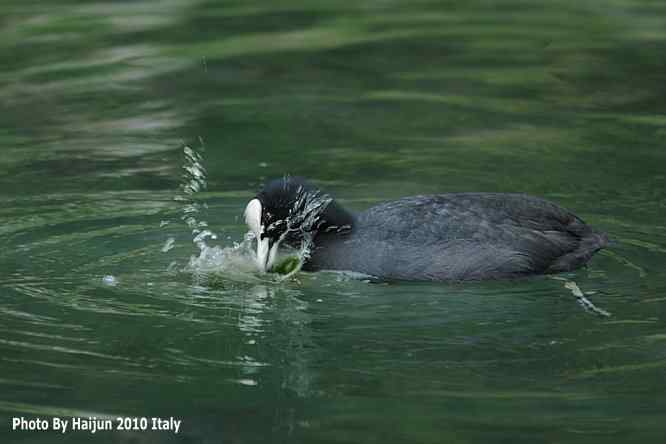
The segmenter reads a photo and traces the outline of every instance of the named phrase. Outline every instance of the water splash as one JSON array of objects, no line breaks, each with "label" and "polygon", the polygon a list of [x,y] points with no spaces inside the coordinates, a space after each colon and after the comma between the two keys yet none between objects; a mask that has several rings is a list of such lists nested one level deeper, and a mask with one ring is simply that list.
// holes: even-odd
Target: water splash
[{"label": "water splash", "polygon": [[[180,220],[191,230],[192,241],[198,249],[198,254],[193,254],[185,267],[179,270],[194,276],[196,281],[209,283],[228,280],[250,282],[280,282],[291,278],[299,272],[304,262],[309,258],[312,245],[312,234],[317,228],[322,213],[332,201],[331,197],[318,191],[307,190],[302,187],[298,189],[294,204],[286,219],[273,224],[283,224],[285,229],[279,241],[281,245],[276,263],[294,258],[298,259],[297,265],[284,274],[260,274],[257,264],[255,235],[251,232],[246,233],[243,239],[230,246],[211,246],[210,241],[218,240],[218,235],[212,230],[204,218],[208,207],[198,196],[207,190],[207,173],[204,162],[205,147],[202,140],[198,149],[185,145],[182,152],[184,157],[182,181],[179,191],[174,200],[182,203]],[[173,249],[175,242],[174,238],[169,238],[161,249],[165,253]],[[296,247],[281,242],[287,238],[300,240],[300,245]]]},{"label": "water splash", "polygon": [[237,280],[255,280],[257,269],[255,259],[255,253],[252,247],[253,240],[253,236],[247,234],[241,243],[236,243],[230,247],[210,246],[206,245],[205,241],[199,241],[200,253],[197,255],[192,255],[184,271],[191,273],[200,280],[205,280],[214,275],[226,275],[229,277],[233,277]]},{"label": "water splash", "polygon": [[[184,158],[182,180],[178,195],[173,199],[182,203],[181,219],[191,231],[192,241],[198,249],[198,253],[191,256],[189,262],[181,271],[192,274],[197,281],[207,280],[210,275],[231,275],[237,278],[241,276],[250,277],[256,270],[252,256],[251,240],[246,237],[243,241],[230,247],[211,246],[208,242],[218,240],[218,236],[204,219],[208,207],[206,203],[199,200],[198,195],[207,190],[207,172],[204,166],[204,158],[205,146],[201,138],[199,148],[195,149],[188,145],[183,148],[183,154]],[[174,245],[168,239],[163,251],[169,251]]]},{"label": "water splash", "polygon": [[297,192],[297,198],[288,216],[287,225],[291,230],[298,229],[305,233],[310,233],[316,229],[320,219],[319,217],[325,210],[332,201],[332,197],[317,190],[313,191],[307,191],[301,185]]},{"label": "water splash", "polygon": [[215,240],[218,236],[208,228],[208,223],[204,220],[200,219],[200,215],[207,209],[206,203],[201,203],[196,200],[196,195],[201,192],[207,190],[207,172],[203,164],[203,156],[202,154],[205,150],[205,146],[200,139],[200,149],[196,150],[187,145],[183,148],[184,160],[182,182],[180,189],[180,194],[175,197],[175,200],[183,202],[182,214],[181,218],[190,229],[194,237],[193,241],[202,252],[207,247],[206,242],[207,239]]},{"label": "water splash", "polygon": [[[217,240],[218,236],[209,226],[205,218],[208,205],[200,200],[199,195],[207,190],[207,172],[204,166],[204,158],[205,146],[201,139],[200,144],[197,148],[187,145],[183,147],[183,171],[181,184],[179,191],[174,200],[182,203],[180,219],[190,230],[193,244],[198,248],[198,253],[191,255],[188,262],[184,267],[172,262],[169,267],[171,271],[182,272],[192,275],[197,283],[213,284],[217,282],[222,284],[226,281],[239,281],[254,282],[258,280],[255,253],[252,247],[253,239],[252,234],[246,234],[242,241],[236,242],[231,246],[210,245],[211,241]],[[166,253],[173,249],[175,242],[174,237],[169,237],[162,248],[162,252]],[[168,225],[162,222],[162,226]]]},{"label": "water splash", "polygon": [[175,239],[173,237],[169,237],[165,242],[164,246],[162,247],[161,251],[165,253],[171,250],[173,247],[175,243]]}]

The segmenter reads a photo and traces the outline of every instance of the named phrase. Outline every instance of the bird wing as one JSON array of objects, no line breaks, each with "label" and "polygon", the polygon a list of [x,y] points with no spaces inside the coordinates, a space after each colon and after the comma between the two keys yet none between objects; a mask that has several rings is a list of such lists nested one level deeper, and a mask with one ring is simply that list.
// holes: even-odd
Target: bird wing
[{"label": "bird wing", "polygon": [[568,211],[546,200],[520,194],[478,193],[455,193],[442,195],[409,197],[378,205],[360,214],[358,235],[354,241],[364,243],[366,250],[387,259],[379,262],[377,273],[394,275],[397,279],[418,272],[426,277],[437,279],[443,274],[460,279],[527,274],[548,271],[558,260],[577,251],[583,238],[593,232],[584,222]]}]

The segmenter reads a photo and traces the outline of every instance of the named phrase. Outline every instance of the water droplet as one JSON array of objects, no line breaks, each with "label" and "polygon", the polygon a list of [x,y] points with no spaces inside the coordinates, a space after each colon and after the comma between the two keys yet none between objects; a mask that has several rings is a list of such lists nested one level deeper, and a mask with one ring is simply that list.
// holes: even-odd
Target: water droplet
[{"label": "water droplet", "polygon": [[173,248],[175,243],[175,239],[172,237],[171,237],[167,239],[164,245],[161,250],[161,251],[165,253],[169,251]]},{"label": "water droplet", "polygon": [[237,380],[237,382],[242,385],[251,386],[257,386],[258,384],[258,382],[256,380],[252,379],[241,379]]},{"label": "water droplet", "polygon": [[117,285],[118,281],[117,280],[114,276],[110,275],[107,275],[102,278],[102,282],[107,285],[112,286],[113,286]]}]

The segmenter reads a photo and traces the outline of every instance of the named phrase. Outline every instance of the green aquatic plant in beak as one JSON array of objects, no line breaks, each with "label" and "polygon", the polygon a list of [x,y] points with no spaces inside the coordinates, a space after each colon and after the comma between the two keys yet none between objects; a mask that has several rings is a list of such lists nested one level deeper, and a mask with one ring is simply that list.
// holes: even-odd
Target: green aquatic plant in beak
[{"label": "green aquatic plant in beak", "polygon": [[296,271],[297,271],[300,266],[300,259],[296,256],[288,256],[276,264],[272,267],[271,271],[283,275],[287,275]]}]

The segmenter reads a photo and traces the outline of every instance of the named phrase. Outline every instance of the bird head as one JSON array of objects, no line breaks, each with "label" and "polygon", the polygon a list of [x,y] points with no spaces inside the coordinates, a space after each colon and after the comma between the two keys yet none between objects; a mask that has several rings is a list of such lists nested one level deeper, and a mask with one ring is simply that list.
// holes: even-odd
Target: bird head
[{"label": "bird head", "polygon": [[317,232],[332,225],[338,212],[332,198],[319,190],[300,177],[287,176],[270,182],[247,204],[245,211],[245,220],[247,225],[256,238],[257,244],[257,251],[256,258],[258,267],[262,271],[270,271],[275,261],[279,247],[285,244],[294,248],[300,248],[306,239],[312,239]]}]

